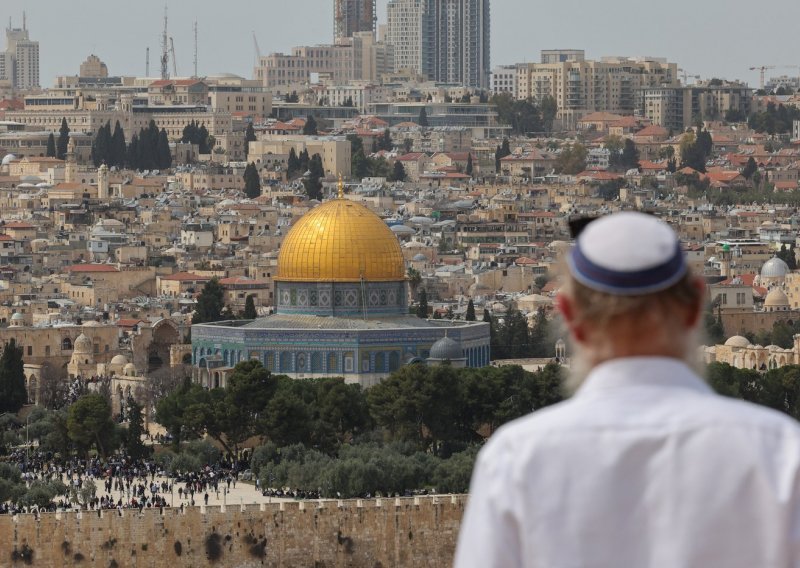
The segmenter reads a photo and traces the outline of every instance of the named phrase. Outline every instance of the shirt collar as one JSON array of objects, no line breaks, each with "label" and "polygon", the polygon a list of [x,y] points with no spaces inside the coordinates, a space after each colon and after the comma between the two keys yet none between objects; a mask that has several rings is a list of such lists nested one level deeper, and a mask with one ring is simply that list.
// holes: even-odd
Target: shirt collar
[{"label": "shirt collar", "polygon": [[646,386],[657,387],[682,388],[708,394],[713,392],[706,382],[702,379],[684,362],[674,358],[651,356],[653,357],[633,357],[613,359],[605,362],[593,368],[582,385],[577,391],[576,396],[582,396],[592,394],[597,394],[614,389]]}]

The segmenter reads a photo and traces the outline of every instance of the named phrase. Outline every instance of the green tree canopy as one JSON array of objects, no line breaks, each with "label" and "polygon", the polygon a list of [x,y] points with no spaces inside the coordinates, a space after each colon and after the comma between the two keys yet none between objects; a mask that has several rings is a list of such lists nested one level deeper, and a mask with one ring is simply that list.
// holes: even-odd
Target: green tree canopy
[{"label": "green tree canopy", "polygon": [[217,278],[215,277],[206,283],[202,291],[197,299],[197,303],[192,320],[193,324],[205,323],[219,321],[223,318],[222,313],[224,306],[224,289]]},{"label": "green tree canopy", "polygon": [[106,398],[99,393],[91,393],[79,398],[68,410],[67,425],[69,437],[79,450],[85,454],[94,446],[101,455],[106,455],[114,449],[115,428],[111,416],[111,408]]}]

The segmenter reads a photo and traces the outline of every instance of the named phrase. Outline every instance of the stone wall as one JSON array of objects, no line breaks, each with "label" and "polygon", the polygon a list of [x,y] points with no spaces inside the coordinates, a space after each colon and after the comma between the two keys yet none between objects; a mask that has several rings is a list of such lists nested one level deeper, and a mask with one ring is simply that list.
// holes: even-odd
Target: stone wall
[{"label": "stone wall", "polygon": [[0,566],[80,567],[84,566],[170,568],[215,566],[234,567],[279,566],[306,567],[404,567],[421,566],[442,567],[451,565],[458,531],[466,500],[463,496],[286,503],[265,505],[187,508],[183,513],[176,509],[133,511],[113,511],[53,514],[0,516]]}]

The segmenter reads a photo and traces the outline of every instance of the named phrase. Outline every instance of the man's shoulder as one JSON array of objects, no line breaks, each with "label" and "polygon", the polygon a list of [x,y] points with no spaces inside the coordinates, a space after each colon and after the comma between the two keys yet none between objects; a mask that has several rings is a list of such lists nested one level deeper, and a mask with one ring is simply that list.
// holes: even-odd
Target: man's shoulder
[{"label": "man's shoulder", "polygon": [[[667,399],[656,402],[653,406],[635,409],[630,415],[605,421],[602,413],[612,414],[620,409],[600,409],[601,403],[576,397],[547,407],[505,424],[491,437],[498,448],[507,444],[513,446],[520,440],[542,439],[554,435],[577,435],[602,429],[607,434],[608,430],[616,427],[620,429],[662,427],[666,430],[680,430],[736,428],[761,432],[765,435],[779,435],[800,442],[800,422],[780,411],[761,405],[712,393],[706,395],[671,401]],[[641,414],[641,420],[637,419],[636,414]]]}]

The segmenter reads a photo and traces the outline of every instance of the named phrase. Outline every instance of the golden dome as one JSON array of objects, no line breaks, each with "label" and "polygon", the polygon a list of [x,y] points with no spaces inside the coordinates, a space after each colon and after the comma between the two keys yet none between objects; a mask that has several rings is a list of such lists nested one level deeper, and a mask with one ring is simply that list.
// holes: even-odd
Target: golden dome
[{"label": "golden dome", "polygon": [[344,199],[338,198],[318,206],[301,217],[288,233],[281,246],[278,261],[278,281],[321,282],[396,281],[405,279],[405,265],[399,242],[391,230],[378,216],[363,205]]}]

